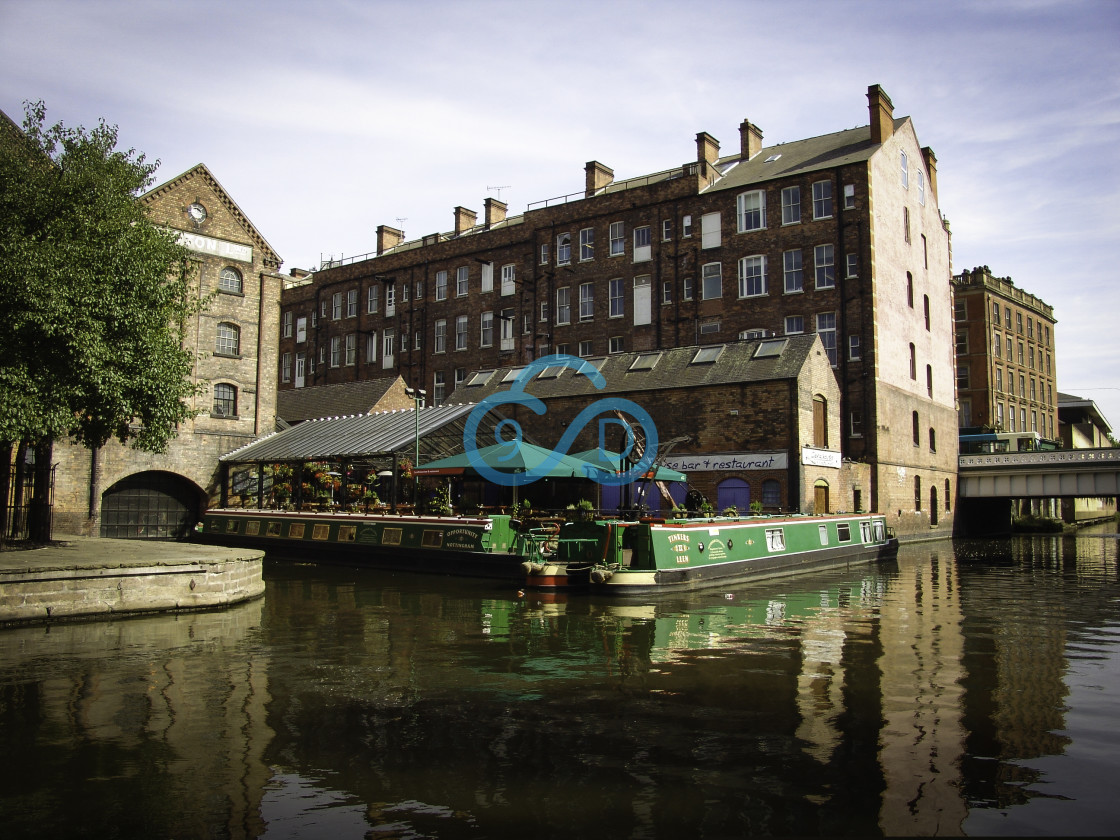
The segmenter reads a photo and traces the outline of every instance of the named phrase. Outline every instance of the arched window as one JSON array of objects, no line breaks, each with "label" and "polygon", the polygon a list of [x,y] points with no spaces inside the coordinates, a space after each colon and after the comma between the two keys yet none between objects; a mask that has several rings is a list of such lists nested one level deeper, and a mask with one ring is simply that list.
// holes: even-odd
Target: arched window
[{"label": "arched window", "polygon": [[239,355],[240,331],[239,327],[235,324],[226,322],[220,322],[217,327],[217,333],[215,351],[219,355],[235,356]]},{"label": "arched window", "polygon": [[939,509],[937,495],[937,488],[935,484],[931,483],[929,496],[930,506],[930,525],[938,525],[938,517]]},{"label": "arched window", "polygon": [[909,371],[911,380],[916,380],[916,372],[917,368],[916,355],[916,348],[914,344],[910,342],[909,347]]},{"label": "arched window", "polygon": [[936,452],[936,433],[934,428],[930,427],[928,432],[929,438],[929,448],[930,452]]},{"label": "arched window", "polygon": [[944,499],[945,511],[948,512],[951,510],[950,497],[950,480],[945,478],[944,487]]},{"label": "arched window", "polygon": [[922,510],[921,483],[921,479],[920,476],[914,476],[914,496],[915,510],[919,512]]},{"label": "arched window", "polygon": [[235,386],[227,383],[216,383],[213,389],[214,400],[211,415],[215,417],[235,417],[237,413],[237,390]]},{"label": "arched window", "polygon": [[932,366],[927,364],[926,369],[927,392],[930,397],[934,396],[933,395],[933,381]]},{"label": "arched window", "polygon": [[915,446],[920,446],[920,429],[919,416],[917,411],[912,411],[912,439]]},{"label": "arched window", "polygon": [[764,507],[771,508],[777,508],[781,507],[781,494],[780,485],[778,481],[774,479],[767,479],[762,482],[762,500]]},{"label": "arched window", "polygon": [[914,308],[914,290],[913,277],[911,272],[906,272],[906,283],[907,303],[910,308]]},{"label": "arched window", "polygon": [[242,275],[237,269],[228,266],[221,269],[219,276],[218,288],[222,291],[240,294],[243,290]]},{"label": "arched window", "polygon": [[929,295],[923,295],[924,311],[924,319],[926,331],[929,331],[931,326],[930,305]]}]

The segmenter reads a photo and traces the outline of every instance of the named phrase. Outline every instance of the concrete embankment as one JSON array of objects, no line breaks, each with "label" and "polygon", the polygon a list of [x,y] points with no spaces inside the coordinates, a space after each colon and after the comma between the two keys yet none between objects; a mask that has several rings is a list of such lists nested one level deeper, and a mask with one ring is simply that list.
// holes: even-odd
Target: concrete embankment
[{"label": "concrete embankment", "polygon": [[74,537],[43,548],[0,552],[0,624],[118,615],[136,613],[211,608],[236,603],[263,595],[263,551],[176,543]]}]

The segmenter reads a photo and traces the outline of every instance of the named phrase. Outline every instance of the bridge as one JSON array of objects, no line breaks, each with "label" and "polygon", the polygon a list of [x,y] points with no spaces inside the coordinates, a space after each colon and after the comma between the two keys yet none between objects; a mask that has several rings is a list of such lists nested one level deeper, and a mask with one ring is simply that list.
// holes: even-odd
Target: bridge
[{"label": "bridge", "polygon": [[1120,448],[1014,452],[960,456],[958,463],[958,532],[969,536],[1010,531],[1011,499],[1036,498],[1084,498],[1120,496]]}]

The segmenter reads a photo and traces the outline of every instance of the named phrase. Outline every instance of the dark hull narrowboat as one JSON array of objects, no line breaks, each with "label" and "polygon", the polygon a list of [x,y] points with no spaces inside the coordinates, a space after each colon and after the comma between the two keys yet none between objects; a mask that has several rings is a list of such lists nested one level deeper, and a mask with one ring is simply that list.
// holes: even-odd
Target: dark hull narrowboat
[{"label": "dark hull narrowboat", "polygon": [[247,509],[215,509],[206,512],[195,539],[207,543],[262,548],[274,556],[316,560],[339,560],[403,571],[525,581],[525,563],[540,559],[546,542],[518,529],[519,522],[507,515],[472,517],[290,512]]},{"label": "dark hull narrowboat", "polygon": [[[597,549],[602,557],[591,565],[587,588],[597,594],[621,595],[692,589],[892,559],[897,555],[898,543],[887,527],[883,516],[862,514],[810,516],[731,518],[644,522],[599,522],[583,529],[579,539],[596,544],[582,549],[588,557]],[[561,532],[560,551],[564,552],[565,534]]]}]

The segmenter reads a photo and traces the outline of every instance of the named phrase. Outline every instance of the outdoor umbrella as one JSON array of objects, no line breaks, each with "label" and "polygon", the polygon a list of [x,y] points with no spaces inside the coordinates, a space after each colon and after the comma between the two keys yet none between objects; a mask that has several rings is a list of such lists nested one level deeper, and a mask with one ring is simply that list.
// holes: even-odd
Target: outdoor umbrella
[{"label": "outdoor umbrella", "polygon": [[[628,461],[623,463],[622,454],[601,448],[575,453],[572,455],[610,473],[616,473],[630,469],[632,465]],[[687,476],[685,474],[665,466],[657,466],[651,477],[649,470],[639,478],[661,481],[687,481]]]}]

